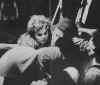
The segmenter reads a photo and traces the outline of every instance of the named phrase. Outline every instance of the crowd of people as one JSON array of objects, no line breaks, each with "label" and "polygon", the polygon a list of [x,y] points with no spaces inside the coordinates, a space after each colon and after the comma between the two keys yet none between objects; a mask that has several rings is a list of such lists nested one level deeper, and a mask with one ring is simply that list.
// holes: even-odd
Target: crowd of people
[{"label": "crowd of people", "polygon": [[[1,55],[0,62],[0,74],[1,78],[0,83],[2,83],[2,85],[49,85],[99,85],[100,81],[100,71],[99,48],[99,44],[96,42],[99,41],[99,30],[95,28],[91,29],[88,26],[84,27],[85,22],[83,18],[82,23],[79,19],[80,12],[77,19],[77,16],[76,18],[76,22],[75,22],[67,17],[63,17],[61,14],[59,21],[54,25],[53,25],[51,20],[47,17],[43,15],[32,15],[29,20],[27,24],[27,28],[25,33],[24,33],[17,39],[16,44],[0,43],[0,49],[6,49],[5,53]],[[82,6],[84,5],[81,2]],[[83,15],[85,14],[82,11]]]}]

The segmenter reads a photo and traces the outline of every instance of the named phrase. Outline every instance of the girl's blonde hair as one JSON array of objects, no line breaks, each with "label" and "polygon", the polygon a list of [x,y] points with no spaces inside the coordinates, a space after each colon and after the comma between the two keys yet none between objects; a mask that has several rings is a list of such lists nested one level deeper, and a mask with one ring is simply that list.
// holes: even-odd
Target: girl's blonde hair
[{"label": "girl's blonde hair", "polygon": [[30,31],[36,31],[43,27],[43,25],[49,25],[50,27],[50,20],[46,17],[43,15],[35,15],[31,16],[31,17],[27,25],[27,29],[28,33]]}]

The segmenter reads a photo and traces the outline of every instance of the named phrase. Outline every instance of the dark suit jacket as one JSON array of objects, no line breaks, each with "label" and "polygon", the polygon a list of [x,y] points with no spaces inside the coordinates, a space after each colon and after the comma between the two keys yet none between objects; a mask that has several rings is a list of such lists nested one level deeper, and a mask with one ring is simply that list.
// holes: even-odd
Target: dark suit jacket
[{"label": "dark suit jacket", "polygon": [[89,10],[86,22],[86,25],[92,26],[98,28],[100,28],[100,1],[98,0],[92,0],[91,7],[90,5],[90,10]]}]

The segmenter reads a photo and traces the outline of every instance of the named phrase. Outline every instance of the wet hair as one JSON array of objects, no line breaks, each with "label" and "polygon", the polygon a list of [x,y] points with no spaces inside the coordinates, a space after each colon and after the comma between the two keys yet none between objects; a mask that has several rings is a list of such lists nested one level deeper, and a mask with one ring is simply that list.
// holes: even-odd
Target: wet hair
[{"label": "wet hair", "polygon": [[50,20],[46,17],[43,15],[34,15],[32,16],[31,16],[29,21],[27,25],[27,31],[33,31],[31,30],[37,31],[39,29],[41,28],[34,28],[38,26],[39,27],[44,26],[42,25],[46,24],[50,25]]},{"label": "wet hair", "polygon": [[48,36],[49,34],[47,42],[45,44],[47,47],[51,42],[51,38],[52,36],[51,31],[50,27],[51,29],[50,20],[48,18],[42,15],[33,15],[30,19],[27,25],[27,31],[29,35],[30,33],[30,36],[36,40],[35,35],[36,32],[37,34],[40,30],[45,29],[47,32],[48,30]]}]

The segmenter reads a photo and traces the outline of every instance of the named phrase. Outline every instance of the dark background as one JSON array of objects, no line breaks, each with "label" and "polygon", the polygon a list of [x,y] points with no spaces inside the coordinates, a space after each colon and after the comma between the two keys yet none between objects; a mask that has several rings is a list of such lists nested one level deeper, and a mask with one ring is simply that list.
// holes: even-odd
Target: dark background
[{"label": "dark background", "polygon": [[[60,0],[0,0],[0,11],[1,9],[1,5],[2,1],[5,5],[5,6],[8,5],[11,7],[11,6],[14,1],[17,5],[19,16],[16,18],[12,20],[10,18],[6,20],[0,19],[0,40],[1,42],[4,38],[6,40],[8,38],[12,36],[13,37],[18,38],[20,34],[24,33],[26,29],[27,23],[30,17],[31,16],[35,14],[35,15],[37,14],[41,14],[51,18],[51,20],[54,15],[57,5],[59,1]],[[82,0],[61,0],[63,1],[62,8],[63,16],[66,17],[71,18],[74,22],[78,9],[79,6],[80,8],[80,1]],[[91,12],[89,12],[88,19],[87,23],[92,24],[94,24],[95,27],[100,27],[99,21],[100,23],[100,16],[99,18],[100,13],[99,10],[100,6],[99,4],[99,0],[93,0],[93,2],[91,8]],[[9,11],[8,12],[8,14],[10,13],[12,15],[8,15],[7,14],[7,13],[5,14],[8,16],[12,16],[16,12],[11,9],[10,9],[6,11]],[[4,9],[2,9],[6,12],[5,10],[7,9]],[[58,16],[58,18],[57,21],[59,18]],[[13,6],[12,7],[13,9]],[[59,12],[58,13],[59,15]]]},{"label": "dark background", "polygon": [[[17,5],[19,16],[16,18],[12,20],[10,18],[6,20],[0,19],[0,33],[1,31],[0,35],[4,33],[3,32],[7,32],[3,35],[7,36],[5,34],[9,35],[7,34],[9,34],[14,37],[14,36],[17,37],[24,32],[25,32],[25,31],[27,24],[28,21],[30,17],[31,16],[35,14],[41,14],[51,18],[51,20],[53,16],[57,6],[59,0],[0,0],[0,8],[1,6],[2,1],[6,7],[7,4],[8,6],[9,4],[8,8],[9,8],[9,6],[11,7],[11,6],[14,1]],[[80,0],[63,0],[63,7],[62,12],[63,10],[63,16],[67,16],[70,17],[71,15],[71,19],[73,17],[72,14],[72,9],[77,6],[78,6],[77,2],[78,4]],[[14,14],[16,15],[16,12],[11,9],[10,9],[5,9],[7,8],[3,9],[7,16],[13,16],[11,15]],[[7,12],[6,14],[6,10],[7,10]],[[12,7],[13,8],[13,5]],[[8,15],[7,14],[8,13]]]}]

